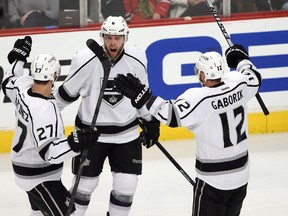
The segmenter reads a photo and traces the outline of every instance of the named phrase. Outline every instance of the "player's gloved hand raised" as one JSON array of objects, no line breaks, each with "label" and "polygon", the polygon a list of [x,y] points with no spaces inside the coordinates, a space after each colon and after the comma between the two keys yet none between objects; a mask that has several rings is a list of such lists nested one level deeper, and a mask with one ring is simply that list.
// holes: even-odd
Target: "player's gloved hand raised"
[{"label": "player's gloved hand raised", "polygon": [[134,76],[130,73],[129,72],[126,76],[122,74],[118,74],[114,79],[114,89],[122,94],[127,97],[131,99],[131,103],[133,107],[139,109],[147,103],[151,97],[152,93],[148,87],[146,85],[142,84],[138,78]]},{"label": "player's gloved hand raised", "polygon": [[20,60],[26,63],[27,61],[27,57],[29,57],[31,50],[32,44],[32,40],[30,36],[25,36],[25,38],[23,39],[19,39],[14,43],[14,47],[13,48],[9,53],[7,57],[10,64],[11,64],[16,60]]},{"label": "player's gloved hand raised", "polygon": [[145,121],[144,119],[140,119],[141,128],[144,130],[140,133],[140,137],[141,141],[146,148],[149,148],[155,144],[155,141],[158,141],[158,139],[160,135],[160,123],[154,116],[151,121]]},{"label": "player's gloved hand raised", "polygon": [[85,128],[85,129],[78,131],[74,130],[76,131],[71,132],[71,134],[67,137],[68,143],[71,148],[74,152],[79,152],[85,149],[90,149],[91,146],[96,143],[98,139],[100,134],[99,133],[97,130],[92,130],[89,128]]},{"label": "player's gloved hand raised", "polygon": [[225,54],[228,66],[231,68],[236,68],[239,62],[245,59],[251,60],[250,59],[248,53],[242,45],[236,44],[228,48],[225,52]]}]

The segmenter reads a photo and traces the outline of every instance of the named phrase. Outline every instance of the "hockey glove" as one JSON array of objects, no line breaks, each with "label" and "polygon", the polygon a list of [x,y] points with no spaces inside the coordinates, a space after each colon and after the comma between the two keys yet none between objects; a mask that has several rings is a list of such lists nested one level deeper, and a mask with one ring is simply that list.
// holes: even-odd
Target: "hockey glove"
[{"label": "hockey glove", "polygon": [[13,48],[9,53],[7,57],[10,64],[11,64],[16,60],[20,60],[26,63],[27,61],[27,57],[29,57],[31,50],[32,44],[32,40],[30,36],[25,36],[25,38],[23,39],[19,39],[14,43],[14,47]]},{"label": "hockey glove", "polygon": [[141,141],[146,148],[149,148],[155,144],[155,141],[158,141],[158,139],[160,135],[160,123],[154,116],[151,121],[145,121],[144,119],[140,119],[140,123],[143,130],[140,134],[140,137]]},{"label": "hockey glove", "polygon": [[236,68],[239,62],[245,59],[246,59],[250,60],[249,56],[247,52],[243,46],[238,44],[236,44],[228,48],[225,52],[225,54],[228,66],[231,68]]},{"label": "hockey glove", "polygon": [[71,132],[71,134],[67,137],[68,143],[71,148],[74,152],[79,152],[84,150],[85,149],[90,149],[91,146],[97,142],[99,135],[100,135],[98,131],[93,131],[89,128],[85,128],[85,129],[78,131],[74,130],[76,131]]},{"label": "hockey glove", "polygon": [[122,94],[127,97],[131,99],[131,103],[133,107],[139,109],[145,105],[149,100],[151,97],[152,93],[148,87],[146,85],[142,84],[138,78],[134,76],[130,73],[129,72],[126,76],[122,74],[118,74],[114,79],[114,89]]}]

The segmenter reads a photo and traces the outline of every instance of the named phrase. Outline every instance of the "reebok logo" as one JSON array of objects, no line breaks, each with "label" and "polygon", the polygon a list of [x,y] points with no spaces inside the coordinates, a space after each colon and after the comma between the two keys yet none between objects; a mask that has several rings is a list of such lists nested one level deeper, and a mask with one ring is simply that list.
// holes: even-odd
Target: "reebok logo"
[{"label": "reebok logo", "polygon": [[138,160],[134,159],[133,158],[132,163],[141,164],[142,162],[142,160]]}]

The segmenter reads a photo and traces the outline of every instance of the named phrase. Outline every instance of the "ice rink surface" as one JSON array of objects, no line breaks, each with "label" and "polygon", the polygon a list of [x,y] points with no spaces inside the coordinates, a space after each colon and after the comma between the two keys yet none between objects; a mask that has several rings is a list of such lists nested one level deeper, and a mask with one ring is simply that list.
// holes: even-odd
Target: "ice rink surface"
[{"label": "ice rink surface", "polygon": [[[250,149],[251,170],[250,179],[248,186],[248,193],[243,206],[241,216],[254,216],[258,215],[265,216],[288,216],[288,133],[273,133],[275,134],[250,135],[249,139]],[[143,148],[143,173],[139,178],[138,185],[130,215],[133,216],[191,216],[192,200],[192,186],[157,147],[154,146],[149,149]],[[28,216],[30,207],[26,193],[19,188],[15,183],[10,161],[9,154],[0,154],[0,192],[1,196],[0,209],[0,216]],[[194,181],[195,175],[194,167],[195,159],[195,140],[166,141],[161,142],[164,147],[190,176]],[[94,193],[88,210],[86,216],[105,216],[107,212],[112,180],[108,163],[106,163],[102,174],[101,174],[99,186]],[[72,176],[70,172],[70,162],[67,160],[63,173],[63,183],[70,189]]]}]

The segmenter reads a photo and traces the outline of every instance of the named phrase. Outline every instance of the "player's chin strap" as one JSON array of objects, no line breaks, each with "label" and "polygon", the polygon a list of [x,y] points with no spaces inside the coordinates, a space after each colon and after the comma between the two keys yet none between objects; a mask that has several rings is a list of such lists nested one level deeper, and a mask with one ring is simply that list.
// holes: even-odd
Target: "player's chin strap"
[{"label": "player's chin strap", "polygon": [[[193,186],[195,186],[195,183],[191,178],[184,170],[176,161],[162,145],[162,144],[157,141],[157,140],[154,140],[154,142],[157,146],[162,152],[173,164],[180,172],[190,183]],[[139,120],[139,125],[141,129],[145,132],[144,130],[144,126],[142,122],[140,121]]]}]

